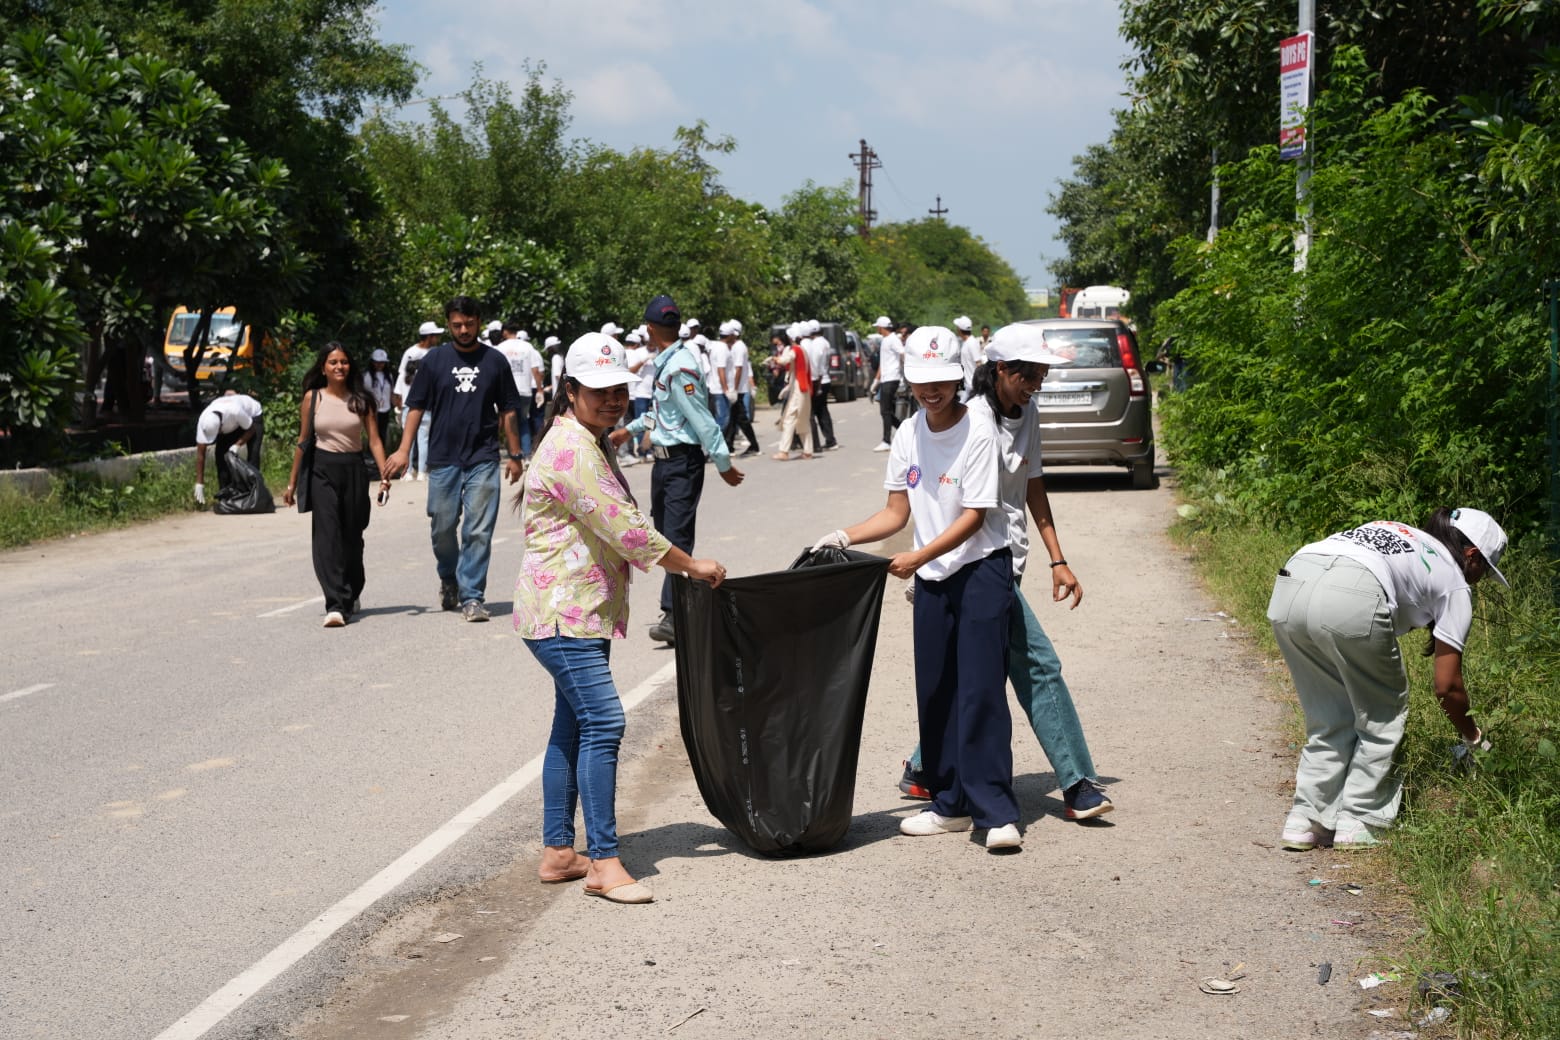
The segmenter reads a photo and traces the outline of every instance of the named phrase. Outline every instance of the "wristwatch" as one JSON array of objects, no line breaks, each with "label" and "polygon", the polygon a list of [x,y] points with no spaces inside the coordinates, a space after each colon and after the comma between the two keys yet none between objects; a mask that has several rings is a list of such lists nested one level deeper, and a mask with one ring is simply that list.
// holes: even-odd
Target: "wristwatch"
[{"label": "wristwatch", "polygon": [[511,461],[523,463],[524,461],[524,456],[520,454],[509,453],[507,458]]}]

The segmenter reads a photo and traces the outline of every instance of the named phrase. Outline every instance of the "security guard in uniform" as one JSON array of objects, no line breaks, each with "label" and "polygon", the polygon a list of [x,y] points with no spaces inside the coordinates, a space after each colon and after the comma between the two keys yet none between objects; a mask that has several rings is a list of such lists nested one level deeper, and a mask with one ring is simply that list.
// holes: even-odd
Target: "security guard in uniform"
[{"label": "security guard in uniform", "polygon": [[[722,479],[731,487],[740,484],[745,476],[734,467],[721,430],[713,417],[704,375],[697,353],[679,338],[680,310],[670,296],[658,295],[647,305],[644,318],[651,342],[658,348],[654,358],[655,378],[651,410],[612,434],[613,444],[620,444],[649,430],[654,459],[651,482],[652,522],[677,547],[690,554],[694,546],[696,513],[703,486],[706,455],[713,460]],[[672,577],[668,573],[661,592],[661,618],[648,632],[653,640],[675,643],[672,615]]]}]

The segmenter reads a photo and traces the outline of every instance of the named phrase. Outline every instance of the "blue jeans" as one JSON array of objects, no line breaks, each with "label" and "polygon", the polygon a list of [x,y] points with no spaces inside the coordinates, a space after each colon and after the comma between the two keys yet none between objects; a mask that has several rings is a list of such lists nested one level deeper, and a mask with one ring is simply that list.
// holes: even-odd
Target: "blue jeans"
[{"label": "blue jeans", "polygon": [[729,420],[730,414],[730,403],[721,391],[711,389],[710,394],[713,406],[714,416],[718,429],[724,430]]},{"label": "blue jeans", "polygon": [[[426,474],[428,467],[427,462],[428,440],[433,418],[432,413],[425,413],[420,423],[415,440],[414,451],[409,456],[408,474],[419,472]],[[404,431],[409,408],[403,406],[400,415],[401,426]]]},{"label": "blue jeans", "polygon": [[518,427],[522,454],[528,458],[532,455],[531,417],[533,406],[533,394],[529,392],[521,392],[519,398],[516,409],[516,419]]},{"label": "blue jeans", "polygon": [[555,714],[543,764],[543,841],[548,846],[573,847],[575,839],[575,813],[577,804],[583,808],[588,855],[592,860],[618,856],[618,842],[615,823],[615,786],[619,748],[625,729],[625,714],[610,672],[610,640],[556,636],[539,640],[525,640],[527,647],[553,678],[555,685]]},{"label": "blue jeans", "polygon": [[491,543],[499,509],[500,487],[499,462],[494,460],[469,467],[442,466],[428,471],[428,490],[427,511],[431,521],[431,537],[439,579],[457,582],[461,604],[470,600],[483,601],[491,551]]},{"label": "blue jeans", "polygon": [[[1052,644],[1015,582],[1013,608],[1009,624],[1008,680],[1012,683],[1016,700],[1024,711],[1063,791],[1085,778],[1095,778],[1096,772],[1069,690],[1061,674],[1061,666]],[[910,757],[911,767],[919,772],[922,766],[920,747]]]},{"label": "blue jeans", "polygon": [[[653,398],[642,398],[634,397],[632,401],[634,418],[638,418],[650,411],[653,403]],[[642,434],[633,438],[634,451],[642,459],[648,459],[654,457],[649,449],[641,449],[644,435]]]}]

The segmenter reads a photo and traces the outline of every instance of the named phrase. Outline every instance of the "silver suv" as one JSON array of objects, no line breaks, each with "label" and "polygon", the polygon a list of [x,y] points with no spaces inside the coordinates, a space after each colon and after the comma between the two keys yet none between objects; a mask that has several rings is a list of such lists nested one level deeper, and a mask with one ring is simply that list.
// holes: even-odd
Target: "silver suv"
[{"label": "silver suv", "polygon": [[1112,319],[1047,319],[1024,322],[1042,329],[1051,352],[1070,359],[1070,365],[1052,367],[1034,401],[1040,415],[1044,464],[1119,465],[1129,469],[1134,489],[1149,489],[1157,486],[1149,388],[1134,334],[1124,322]]}]

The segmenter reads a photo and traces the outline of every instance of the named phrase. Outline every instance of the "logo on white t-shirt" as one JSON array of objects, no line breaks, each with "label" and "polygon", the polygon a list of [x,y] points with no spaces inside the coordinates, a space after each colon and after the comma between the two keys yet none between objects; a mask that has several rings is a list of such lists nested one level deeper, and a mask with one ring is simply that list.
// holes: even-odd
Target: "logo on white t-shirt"
[{"label": "logo on white t-shirt", "polygon": [[921,480],[922,472],[919,466],[915,465],[911,465],[908,470],[906,478],[907,484],[910,488],[914,488],[918,486]]},{"label": "logo on white t-shirt", "polygon": [[462,393],[468,393],[476,391],[475,382],[479,372],[479,368],[473,366],[453,367],[452,372],[457,381],[456,391]]}]

